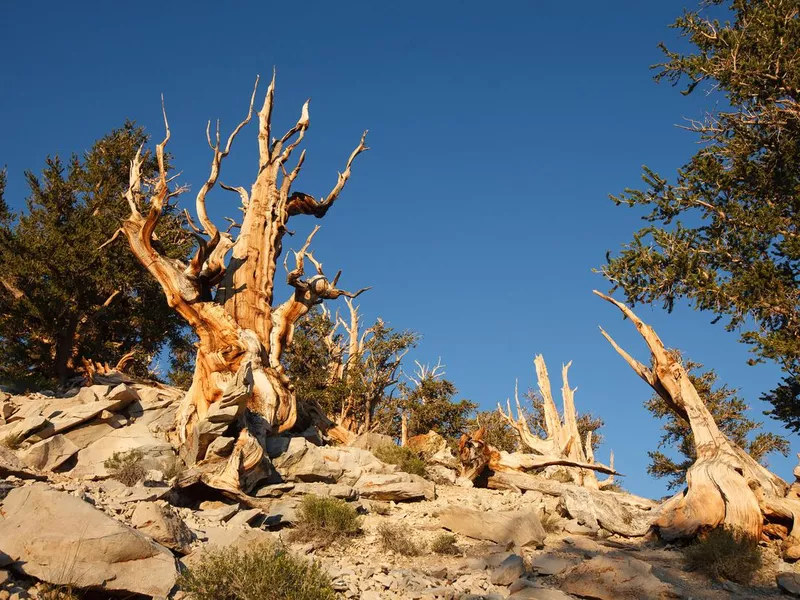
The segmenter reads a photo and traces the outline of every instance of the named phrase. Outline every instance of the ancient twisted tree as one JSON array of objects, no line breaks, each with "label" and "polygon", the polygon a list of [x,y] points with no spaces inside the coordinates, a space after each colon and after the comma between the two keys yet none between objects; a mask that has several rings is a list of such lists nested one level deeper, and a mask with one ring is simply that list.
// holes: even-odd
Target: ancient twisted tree
[{"label": "ancient twisted tree", "polygon": [[[165,149],[171,136],[165,112],[166,138],[155,148],[159,172],[152,181],[143,177],[141,150],[132,161],[127,200],[131,213],[121,227],[135,256],[160,284],[170,306],[181,315],[198,336],[196,365],[192,383],[178,411],[176,429],[183,459],[198,479],[213,487],[238,493],[248,490],[270,470],[263,453],[267,437],[292,428],[314,424],[334,440],[347,441],[352,434],[332,424],[314,403],[299,402],[281,363],[281,354],[291,341],[295,323],[315,305],[344,296],[352,299],[365,290],[352,293],[337,287],[341,271],[330,280],[309,249],[318,225],[293,255],[293,268],[283,259],[287,283],[295,290],[283,303],[274,304],[275,282],[279,272],[283,241],[292,219],[306,214],[321,219],[333,205],[350,177],[353,160],[367,149],[363,135],[330,193],[320,199],[292,189],[306,157],[303,150],[292,167],[288,164],[310,127],[307,101],[296,124],[280,137],[273,137],[272,118],[275,80],[273,76],[258,116],[258,163],[254,182],[249,192],[243,187],[219,186],[239,195],[243,219],[222,231],[210,219],[205,205],[208,194],[218,183],[222,166],[236,137],[251,120],[258,84],[257,78],[247,115],[222,145],[218,128],[212,137],[210,122],[206,133],[212,156],[210,174],[196,195],[197,224],[185,213],[198,245],[189,263],[169,257],[153,232],[171,199],[184,190],[173,187],[165,166]],[[312,276],[306,276],[307,261],[314,269]]]},{"label": "ancient twisted tree", "polygon": [[[646,366],[632,357],[601,328],[602,334],[638,375],[653,388],[675,414],[690,426],[695,447],[696,460],[686,473],[686,490],[666,501],[652,525],[664,539],[690,538],[720,525],[740,531],[757,540],[763,535],[784,539],[784,556],[793,559],[800,558],[800,484],[790,485],[761,465],[722,432],[692,381],[677,352],[668,350],[653,329],[636,316],[629,307],[611,297],[595,291],[597,295],[613,304],[634,324],[651,352],[651,367]],[[800,476],[797,468],[794,475]]]}]

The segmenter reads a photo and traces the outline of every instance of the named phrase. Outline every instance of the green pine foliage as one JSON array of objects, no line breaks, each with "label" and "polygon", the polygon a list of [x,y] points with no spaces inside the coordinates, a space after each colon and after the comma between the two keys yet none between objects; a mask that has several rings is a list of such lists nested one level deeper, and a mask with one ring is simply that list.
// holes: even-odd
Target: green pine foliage
[{"label": "green pine foliage", "polygon": [[800,425],[800,304],[797,299],[800,270],[800,26],[796,0],[712,0],[702,3],[700,9],[686,12],[671,25],[691,44],[686,54],[661,46],[666,60],[656,66],[656,80],[683,86],[683,94],[704,94],[710,112],[685,126],[699,144],[694,156],[670,178],[644,167],[644,186],[612,197],[615,203],[644,209],[647,223],[616,256],[609,256],[601,272],[634,303],[661,303],[668,311],[681,299],[723,321],[729,331],[741,332],[741,340],[755,352],[751,363],[769,359],[781,365],[789,378],[765,398],[776,406],[772,414],[798,432]]},{"label": "green pine foliage", "polygon": [[454,400],[458,390],[452,382],[443,378],[430,375],[417,379],[413,386],[404,382],[400,384],[400,409],[392,417],[390,435],[399,439],[401,431],[401,418],[404,411],[408,417],[408,437],[427,433],[432,430],[447,439],[456,440],[463,434],[469,432],[472,421],[471,417],[478,405],[466,399]]},{"label": "green pine foliage", "polygon": [[513,429],[497,410],[490,411],[480,411],[467,427],[470,432],[477,431],[480,427],[484,427],[484,434],[483,439],[489,444],[499,450],[510,452],[514,452],[520,449],[520,440],[516,430]]},{"label": "green pine foliage", "polygon": [[[341,357],[330,351],[342,343],[342,333],[333,334],[335,324],[327,314],[314,310],[297,324],[292,343],[285,353],[283,359],[287,373],[295,386],[297,397],[305,401],[317,402],[329,416],[340,415],[344,406],[350,407],[352,417],[356,422],[370,425],[381,421],[379,417],[394,413],[397,408],[396,387],[401,361],[405,353],[416,345],[420,336],[412,331],[397,331],[378,318],[364,333],[364,348],[360,356],[344,358],[343,378],[331,377],[331,370],[335,369]],[[324,342],[330,336],[333,346]]]},{"label": "green pine foliage", "polygon": [[[29,191],[24,212],[13,213],[5,196],[6,172],[0,178],[0,381],[30,385],[58,382],[64,384],[81,365],[81,358],[114,364],[127,352],[135,352],[134,372],[146,375],[150,362],[164,347],[184,348],[188,345],[179,316],[168,307],[158,284],[138,263],[122,240],[100,248],[119,228],[128,208],[121,196],[128,185],[129,162],[147,139],[144,129],[130,122],[106,135],[82,155],[72,155],[66,162],[57,156],[47,158],[41,174],[25,173]],[[157,231],[159,241],[173,257],[186,257],[192,243],[181,226],[178,210],[171,206]],[[154,160],[146,160],[144,175],[154,174]]]}]

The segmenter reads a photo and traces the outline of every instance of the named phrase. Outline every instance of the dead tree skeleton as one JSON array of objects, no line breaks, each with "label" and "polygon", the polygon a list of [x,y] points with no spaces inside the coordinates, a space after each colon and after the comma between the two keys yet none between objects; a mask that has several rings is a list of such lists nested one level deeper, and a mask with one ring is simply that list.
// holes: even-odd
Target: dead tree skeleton
[{"label": "dead tree skeleton", "polygon": [[[330,422],[315,405],[297,402],[292,386],[279,359],[291,340],[295,323],[316,304],[341,297],[355,298],[367,288],[352,293],[337,287],[341,271],[329,280],[309,248],[319,226],[315,227],[299,250],[293,253],[294,267],[290,269],[285,258],[283,262],[293,294],[281,304],[273,306],[274,288],[283,242],[291,220],[304,214],[322,219],[339,196],[349,178],[354,159],[366,150],[365,132],[328,195],[319,199],[292,189],[305,159],[304,149],[291,169],[288,161],[303,140],[309,125],[308,101],[303,106],[297,123],[279,138],[273,137],[272,118],[275,82],[274,74],[258,114],[258,163],[254,182],[249,192],[243,187],[219,186],[237,194],[244,214],[241,222],[221,231],[209,218],[206,208],[206,196],[218,183],[221,167],[239,133],[251,121],[258,85],[257,78],[246,116],[222,145],[218,124],[213,140],[209,121],[207,140],[212,152],[210,173],[194,200],[199,226],[186,214],[199,247],[188,265],[165,255],[154,233],[164,207],[183,189],[172,189],[165,165],[165,148],[171,136],[164,110],[166,136],[156,149],[160,175],[153,181],[144,181],[141,173],[142,161],[141,149],[131,164],[129,186],[126,197],[131,213],[121,228],[135,256],[161,285],[169,303],[198,335],[196,366],[193,381],[179,409],[176,426],[183,460],[193,468],[198,478],[210,486],[235,492],[248,489],[263,477],[265,439],[269,436],[293,428],[297,423],[318,425],[329,437],[346,443],[352,434]],[[223,435],[237,438],[228,455],[207,452],[213,440]],[[306,276],[306,261],[312,264],[316,274]],[[231,233],[233,228],[240,230],[235,238]]]},{"label": "dead tree skeleton", "polygon": [[[498,402],[498,412],[517,433],[522,444],[535,454],[562,458],[581,463],[594,463],[594,456],[592,448],[592,431],[587,432],[586,439],[581,439],[578,424],[574,395],[577,390],[570,387],[568,379],[568,371],[572,363],[570,362],[562,366],[562,385],[563,419],[559,414],[553,398],[548,372],[543,356],[538,354],[534,360],[539,391],[542,398],[543,428],[546,434],[543,439],[533,433],[520,403],[517,384],[515,386],[516,420],[513,416],[510,399],[506,400],[507,412],[503,411],[502,407]],[[569,467],[566,468],[575,483],[595,489],[605,489],[614,483],[613,473],[603,481],[598,481],[594,470]],[[614,459],[612,451],[609,469],[614,470]]]},{"label": "dead tree skeleton", "polygon": [[[543,356],[537,355],[534,360],[540,392],[543,399],[543,407],[545,439],[535,435],[531,430],[520,403],[517,385],[514,390],[518,417],[513,417],[510,400],[507,400],[507,412],[498,404],[498,411],[520,437],[520,442],[532,452],[528,453],[499,451],[484,440],[484,431],[482,427],[472,434],[462,436],[459,445],[459,458],[462,477],[475,481],[487,473],[522,473],[553,466],[566,467],[576,483],[594,489],[602,489],[610,486],[613,482],[614,475],[620,475],[614,469],[612,453],[610,466],[595,462],[591,446],[591,431],[587,436],[584,446],[579,434],[574,399],[574,389],[570,388],[568,378],[569,363],[562,367],[564,415],[562,422],[552,396],[549,378]],[[610,476],[601,482],[597,480],[595,472],[605,473]]]}]

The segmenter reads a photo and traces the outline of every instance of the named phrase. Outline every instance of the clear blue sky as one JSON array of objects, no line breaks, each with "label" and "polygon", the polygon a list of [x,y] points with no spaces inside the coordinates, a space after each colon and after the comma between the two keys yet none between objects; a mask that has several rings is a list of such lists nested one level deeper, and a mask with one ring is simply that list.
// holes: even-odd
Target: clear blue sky
[{"label": "clear blue sky", "polygon": [[[369,128],[371,151],[358,158],[351,181],[315,239],[316,254],[331,272],[342,267],[345,287],[375,286],[359,300],[369,319],[379,314],[396,327],[419,330],[425,337],[413,358],[434,363],[440,355],[461,394],[489,408],[512,393],[516,377],[522,389],[535,384],[532,356],[543,353],[557,389],[560,364],[570,359],[578,406],[604,417],[606,442],[597,457],[605,462],[612,447],[629,490],[656,497],[665,487],[646,475],[647,450],[654,447],[660,426],[641,405],[651,392],[599,336],[600,323],[632,354],[647,360],[644,344],[616,310],[590,293],[609,286],[592,271],[641,224],[635,211],[614,207],[607,195],[638,184],[642,163],[670,175],[695,149],[695,139],[673,125],[700,112],[707,98],[683,98],[676,89],[653,83],[648,67],[659,59],[658,41],[675,42],[675,32],[666,28],[689,0],[654,2],[317,2],[156,2],[4,3],[0,27],[0,163],[9,166],[8,199],[19,207],[25,195],[23,169],[41,170],[46,154],[80,151],[128,117],[161,136],[160,93],[164,93],[173,133],[171,149],[182,180],[197,189],[206,176],[210,157],[204,134],[206,120],[220,118],[225,135],[243,117],[256,73],[266,77],[277,66],[276,131],[292,126],[306,97],[312,97],[307,161],[296,188],[316,196],[329,190],[364,128]],[[757,398],[779,378],[773,366],[746,367],[747,350],[707,316],[682,308],[669,315],[659,309],[640,308],[638,314],[655,326],[666,343],[717,370],[725,382],[741,389],[757,416],[767,407]],[[251,125],[239,138],[220,178],[230,185],[251,185],[256,165],[255,127]],[[236,216],[234,195],[219,191],[209,198],[213,217]],[[795,455],[771,462],[779,474],[790,479]],[[297,221],[303,238],[315,222]]]}]

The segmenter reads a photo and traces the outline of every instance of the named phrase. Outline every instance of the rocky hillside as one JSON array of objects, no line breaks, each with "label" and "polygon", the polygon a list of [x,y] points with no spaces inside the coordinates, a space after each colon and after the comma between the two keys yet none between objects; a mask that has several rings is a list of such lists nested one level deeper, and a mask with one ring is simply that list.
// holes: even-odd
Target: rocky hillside
[{"label": "rocky hillside", "polygon": [[[317,561],[330,577],[339,597],[369,599],[500,598],[554,600],[573,598],[775,598],[800,594],[800,570],[781,560],[778,549],[762,543],[764,566],[748,588],[728,581],[715,581],[685,568],[683,550],[647,536],[625,537],[608,531],[586,503],[577,502],[579,488],[570,494],[553,489],[571,486],[550,481],[543,491],[494,490],[460,486],[441,451],[424,478],[379,461],[370,450],[387,441],[375,435],[362,436],[352,447],[323,447],[314,435],[273,438],[268,449],[275,474],[249,497],[226,497],[192,481],[192,473],[182,471],[169,437],[181,391],[164,386],[117,381],[76,389],[62,398],[47,394],[0,397],[0,497],[0,599],[50,598],[54,586],[68,586],[91,598],[124,597],[178,598],[187,596],[176,584],[180,570],[197,565],[208,548],[231,546],[244,549],[260,542],[278,542],[295,554]],[[300,503],[309,496],[339,498],[358,510],[360,533],[331,544],[298,540],[294,533]],[[223,456],[233,441],[220,436],[213,451]],[[627,501],[641,510],[651,510],[646,500],[629,497]]]}]

